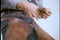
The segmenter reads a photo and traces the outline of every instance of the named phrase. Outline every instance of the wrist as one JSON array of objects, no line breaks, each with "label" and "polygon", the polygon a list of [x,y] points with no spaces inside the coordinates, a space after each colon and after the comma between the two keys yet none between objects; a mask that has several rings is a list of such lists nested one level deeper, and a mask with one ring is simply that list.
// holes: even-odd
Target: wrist
[{"label": "wrist", "polygon": [[24,9],[26,5],[27,1],[25,2],[26,1],[21,1],[17,3],[16,6],[17,9]]}]

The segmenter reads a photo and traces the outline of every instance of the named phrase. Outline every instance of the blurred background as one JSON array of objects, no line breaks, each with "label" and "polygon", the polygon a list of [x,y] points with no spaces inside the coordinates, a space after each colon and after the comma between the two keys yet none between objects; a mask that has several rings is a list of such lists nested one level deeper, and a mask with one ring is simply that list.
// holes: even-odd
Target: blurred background
[{"label": "blurred background", "polygon": [[49,34],[56,40],[59,40],[59,0],[43,0],[43,1],[42,5],[47,8],[50,9],[51,13],[52,12],[51,16],[46,19],[42,19],[36,20],[35,18],[36,23]]}]

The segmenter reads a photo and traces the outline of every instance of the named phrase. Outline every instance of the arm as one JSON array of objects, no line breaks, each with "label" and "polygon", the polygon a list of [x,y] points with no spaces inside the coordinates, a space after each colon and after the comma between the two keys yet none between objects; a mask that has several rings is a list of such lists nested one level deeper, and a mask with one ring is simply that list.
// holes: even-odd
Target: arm
[{"label": "arm", "polygon": [[26,15],[28,15],[29,18],[30,16],[33,20],[33,17],[39,18],[36,16],[39,16],[35,14],[37,14],[36,9],[37,11],[37,6],[32,3],[28,2],[25,0],[26,1],[22,0],[24,1],[20,0],[2,0],[1,3],[3,9],[7,9],[5,8],[10,9],[17,9],[15,8],[19,9],[23,9],[24,10]]},{"label": "arm", "polygon": [[[1,1],[1,4],[2,4],[2,8],[15,9],[17,8],[17,9],[23,9],[26,15],[27,16],[33,19],[34,16],[36,19],[41,18],[41,16],[44,16],[43,18],[45,17],[46,18],[48,17],[48,13],[45,14],[45,13],[43,13],[44,15],[41,15],[41,13],[40,13],[41,11],[39,12],[39,10],[38,9],[42,9],[38,7],[38,6],[25,0],[6,0],[5,1],[3,0]],[[44,11],[42,10],[42,11]],[[46,12],[46,11],[45,11]],[[48,12],[48,11],[47,11]],[[50,14],[50,13],[49,13]]]},{"label": "arm", "polygon": [[16,9],[16,6],[19,1],[20,4],[21,0],[1,0],[1,4],[2,8],[7,8],[12,9]]}]

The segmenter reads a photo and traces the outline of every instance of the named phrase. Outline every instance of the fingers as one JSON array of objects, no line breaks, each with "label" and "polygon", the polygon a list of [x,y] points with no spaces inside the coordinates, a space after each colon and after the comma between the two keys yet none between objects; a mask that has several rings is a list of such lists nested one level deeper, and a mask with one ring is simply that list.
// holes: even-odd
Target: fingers
[{"label": "fingers", "polygon": [[37,19],[41,18],[41,15],[39,11],[37,10],[33,10],[35,11],[31,14]]},{"label": "fingers", "polygon": [[31,16],[29,17],[33,19],[33,15],[30,13],[28,13],[29,16],[27,17]]},{"label": "fingers", "polygon": [[34,10],[33,12],[31,11],[27,11],[26,13],[26,17],[27,15],[28,17],[33,19],[34,16],[37,20],[38,18]]},{"label": "fingers", "polygon": [[26,11],[26,16],[33,19],[33,15],[30,13],[32,12]]},{"label": "fingers", "polygon": [[37,11],[36,15],[39,17],[37,18],[41,18],[41,15],[39,11],[37,9],[36,13]]},{"label": "fingers", "polygon": [[36,16],[35,12],[30,13],[34,16],[32,17],[36,17],[34,18],[38,19],[37,14]]}]

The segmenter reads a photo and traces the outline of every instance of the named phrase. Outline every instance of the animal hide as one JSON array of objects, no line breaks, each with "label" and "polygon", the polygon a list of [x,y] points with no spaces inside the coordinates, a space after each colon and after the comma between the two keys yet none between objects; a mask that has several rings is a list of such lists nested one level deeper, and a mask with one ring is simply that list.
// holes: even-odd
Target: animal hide
[{"label": "animal hide", "polygon": [[29,18],[22,13],[20,12],[6,12],[6,14],[4,14],[1,18],[1,29],[3,36],[3,40],[54,40],[51,36],[42,29],[30,18]]}]

